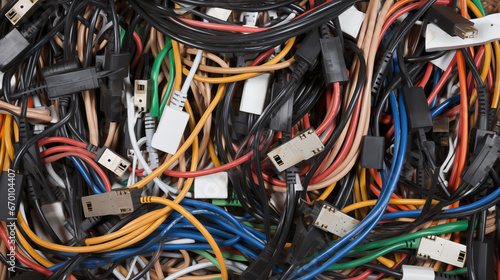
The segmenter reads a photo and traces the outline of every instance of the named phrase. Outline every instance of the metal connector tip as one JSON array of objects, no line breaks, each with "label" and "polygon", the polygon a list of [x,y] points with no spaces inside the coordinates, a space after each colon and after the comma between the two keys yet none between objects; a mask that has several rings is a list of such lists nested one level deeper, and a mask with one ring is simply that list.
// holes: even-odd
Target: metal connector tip
[{"label": "metal connector tip", "polygon": [[456,35],[463,39],[468,38],[473,38],[477,37],[478,31],[474,26],[470,25],[457,25],[455,28],[455,35]]}]

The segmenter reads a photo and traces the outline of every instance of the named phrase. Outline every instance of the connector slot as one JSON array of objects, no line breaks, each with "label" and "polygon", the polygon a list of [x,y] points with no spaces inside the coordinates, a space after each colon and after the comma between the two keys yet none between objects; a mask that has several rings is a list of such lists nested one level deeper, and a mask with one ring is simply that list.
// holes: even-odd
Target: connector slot
[{"label": "connector slot", "polygon": [[135,80],[134,93],[134,105],[138,110],[139,114],[140,113],[146,112],[149,108],[150,102],[150,80]]}]

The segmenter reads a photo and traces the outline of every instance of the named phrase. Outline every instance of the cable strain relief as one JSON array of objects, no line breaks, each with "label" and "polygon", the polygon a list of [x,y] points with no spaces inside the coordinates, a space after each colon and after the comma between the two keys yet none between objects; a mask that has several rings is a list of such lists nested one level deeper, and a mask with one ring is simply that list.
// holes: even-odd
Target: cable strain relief
[{"label": "cable strain relief", "polygon": [[169,106],[174,109],[178,110],[179,111],[183,111],[183,110],[187,96],[187,94],[177,90],[174,91],[174,92]]},{"label": "cable strain relief", "polygon": [[156,125],[156,121],[155,120],[150,114],[151,113],[147,113],[146,115],[145,113],[145,120],[144,125],[145,123],[145,128],[146,130],[150,129],[154,130]]},{"label": "cable strain relief", "polygon": [[296,82],[300,81],[307,71],[309,67],[307,63],[303,61],[300,61],[295,69],[292,73],[290,77],[290,81],[292,81],[292,80]]},{"label": "cable strain relief", "polygon": [[59,101],[59,106],[60,106],[67,109],[68,108],[70,104],[69,99],[69,97],[60,97],[58,101]]},{"label": "cable strain relief", "polygon": [[331,34],[329,29],[327,25],[326,24],[322,24],[320,27],[320,34],[321,38],[330,38],[331,36]]},{"label": "cable strain relief", "polygon": [[489,102],[488,93],[487,89],[485,85],[481,85],[477,87],[478,112],[478,128],[483,129],[487,129],[488,127],[489,113]]}]

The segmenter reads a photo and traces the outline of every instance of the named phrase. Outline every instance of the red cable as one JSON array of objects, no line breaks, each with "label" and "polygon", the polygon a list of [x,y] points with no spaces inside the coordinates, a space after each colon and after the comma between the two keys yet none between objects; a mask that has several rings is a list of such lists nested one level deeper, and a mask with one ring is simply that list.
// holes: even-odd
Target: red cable
[{"label": "red cable", "polygon": [[47,144],[56,143],[64,143],[66,144],[80,147],[85,148],[87,147],[87,144],[69,138],[63,137],[50,137],[38,141],[39,146],[43,146]]},{"label": "red cable", "polygon": [[367,269],[365,272],[355,277],[349,278],[346,279],[350,280],[363,280],[370,276],[374,270],[372,269]]},{"label": "red cable", "polygon": [[428,82],[433,71],[434,66],[433,65],[430,61],[427,66],[426,72],[425,72],[423,77],[422,80],[415,86],[425,88],[425,86]]},{"label": "red cable", "polygon": [[136,46],[135,54],[133,59],[131,63],[131,69],[135,69],[135,68],[140,60],[143,51],[143,47],[141,39],[138,34],[134,31],[133,36]]},{"label": "red cable", "polygon": [[[381,192],[378,188],[377,186],[372,183],[370,183],[370,190],[378,197],[379,197]],[[401,211],[397,209],[392,206],[388,205],[387,210],[391,212],[398,212]],[[409,211],[410,209],[407,207],[403,205],[397,205],[401,210],[405,211]],[[392,193],[391,198],[398,199],[402,198]]]},{"label": "red cable", "polygon": [[340,95],[341,95],[340,91],[340,87],[339,83],[334,83],[333,92],[333,98],[334,96],[332,108],[330,108],[330,112],[324,120],[319,126],[316,130],[316,134],[321,134],[333,121],[337,113],[340,106]]},{"label": "red cable", "polygon": [[309,114],[307,113],[306,113],[303,118],[305,128],[308,129],[310,126]]},{"label": "red cable", "polygon": [[247,33],[254,33],[264,31],[270,29],[269,27],[265,28],[256,28],[245,26],[228,25],[215,23],[203,22],[197,20],[193,20],[184,18],[180,18],[180,20],[193,26],[210,29],[216,30],[220,30],[236,32]]},{"label": "red cable", "polygon": [[[53,274],[51,271],[43,267],[27,258],[23,255],[16,249],[11,253],[14,253],[16,258],[17,259],[24,264],[29,267],[36,271],[40,272],[46,276]],[[7,246],[6,247],[10,250],[10,246],[8,246],[9,242],[9,238],[7,233],[2,225],[0,225],[0,234],[3,241]]]},{"label": "red cable", "polygon": [[42,158],[52,154],[64,152],[77,152],[81,154],[91,158],[91,159],[95,159],[96,155],[93,153],[89,151],[82,148],[77,147],[63,146],[59,146],[55,147],[52,147],[41,152],[40,155]]},{"label": "red cable", "polygon": [[99,165],[89,157],[75,152],[64,152],[66,153],[62,153],[48,157],[43,158],[42,161],[45,163],[50,163],[58,160],[68,156],[75,156],[80,158],[93,167],[103,181],[104,184],[107,192],[113,191],[112,190],[111,185],[106,175]]}]

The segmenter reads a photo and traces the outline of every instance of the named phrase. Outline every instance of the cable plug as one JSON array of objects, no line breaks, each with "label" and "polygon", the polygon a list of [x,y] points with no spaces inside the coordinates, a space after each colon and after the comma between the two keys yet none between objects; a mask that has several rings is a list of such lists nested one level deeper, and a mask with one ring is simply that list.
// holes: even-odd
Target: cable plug
[{"label": "cable plug", "polygon": [[477,156],[473,160],[468,168],[461,177],[464,181],[473,186],[477,186],[481,184],[488,176],[489,172],[493,167],[500,155],[500,137],[496,135],[487,135],[486,139]]},{"label": "cable plug", "polygon": [[478,30],[474,27],[474,23],[470,21],[463,17],[458,13],[451,8],[445,5],[433,5],[428,11],[426,15],[426,19],[431,22],[435,24],[440,28],[451,36],[457,36],[463,39],[468,38],[474,38],[478,35]]}]

